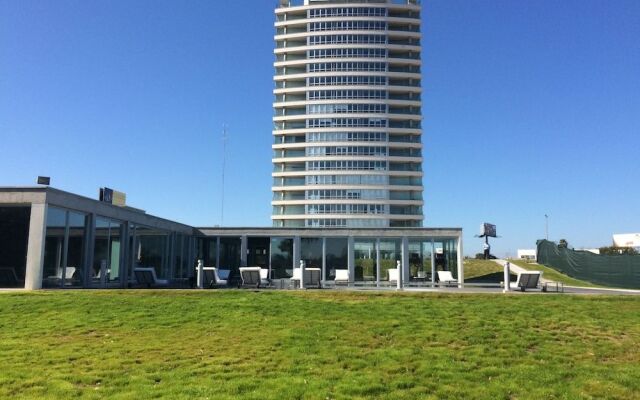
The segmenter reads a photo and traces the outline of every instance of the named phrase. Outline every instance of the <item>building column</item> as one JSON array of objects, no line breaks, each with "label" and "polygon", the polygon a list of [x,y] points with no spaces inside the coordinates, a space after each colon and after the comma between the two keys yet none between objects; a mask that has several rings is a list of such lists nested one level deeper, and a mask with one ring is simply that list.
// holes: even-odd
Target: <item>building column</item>
[{"label": "building column", "polygon": [[380,240],[381,239],[377,238],[375,244],[376,242],[376,286],[379,287],[380,285],[381,277],[380,279],[381,269],[380,246]]},{"label": "building column", "polygon": [[458,272],[457,270],[458,276],[458,284],[459,288],[462,288],[464,284],[464,276],[463,253],[462,234],[460,234],[460,235],[457,239],[457,252]]},{"label": "building column", "polygon": [[96,214],[90,212],[89,217],[89,221],[87,229],[88,250],[87,259],[83,274],[84,286],[85,288],[89,288],[92,282],[94,257],[95,247],[95,238],[96,218]]},{"label": "building column", "polygon": [[435,241],[433,237],[431,240],[431,271],[432,275],[431,280],[432,286],[435,286],[436,271],[435,262]]},{"label": "building column", "polygon": [[32,203],[29,228],[28,245],[25,278],[25,289],[30,290],[36,290],[42,288],[44,252],[46,233],[47,207],[46,203],[40,204]]},{"label": "building column", "polygon": [[300,265],[301,253],[301,240],[300,236],[294,236],[293,241],[293,264],[292,268],[294,269],[299,267]]},{"label": "building column", "polygon": [[241,238],[240,263],[242,267],[248,267],[247,262],[248,256],[247,258],[248,248],[248,239],[247,235],[242,235]]},{"label": "building column", "polygon": [[324,236],[322,239],[322,264],[321,269],[322,267],[321,274],[322,274],[321,279],[321,283],[322,287],[324,287],[326,278],[326,239]]},{"label": "building column", "polygon": [[402,265],[401,263],[402,269],[402,280],[403,284],[409,282],[410,275],[409,268],[409,242],[408,237],[404,236],[406,237],[402,237],[402,248],[401,257]]},{"label": "building column", "polygon": [[348,239],[348,263],[349,283],[356,281],[355,280],[355,245],[353,236],[349,236]]}]

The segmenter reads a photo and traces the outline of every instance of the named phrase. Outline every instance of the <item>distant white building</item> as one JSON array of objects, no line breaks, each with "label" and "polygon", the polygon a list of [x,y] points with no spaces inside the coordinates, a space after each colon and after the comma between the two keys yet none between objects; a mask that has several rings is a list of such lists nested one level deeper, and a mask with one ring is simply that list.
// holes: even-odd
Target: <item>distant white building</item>
[{"label": "distant white building", "polygon": [[636,248],[640,247],[640,233],[633,233],[629,234],[613,234],[613,246],[618,247],[629,247]]},{"label": "distant white building", "polygon": [[573,250],[580,251],[591,252],[591,253],[600,255],[600,249],[596,248],[582,248],[580,249],[575,249]]},{"label": "distant white building", "polygon": [[517,252],[517,256],[519,259],[536,260],[536,249],[518,249]]}]

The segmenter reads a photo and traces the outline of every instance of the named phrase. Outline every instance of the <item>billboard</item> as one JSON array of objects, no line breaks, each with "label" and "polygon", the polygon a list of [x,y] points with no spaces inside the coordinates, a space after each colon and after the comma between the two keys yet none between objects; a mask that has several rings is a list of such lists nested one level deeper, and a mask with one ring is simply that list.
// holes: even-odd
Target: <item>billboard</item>
[{"label": "billboard", "polygon": [[106,187],[100,188],[99,199],[100,201],[112,204],[118,206],[126,206],[126,194]]},{"label": "billboard", "polygon": [[480,236],[482,237],[486,236],[491,237],[497,237],[496,234],[496,225],[488,223],[483,223],[480,228]]}]

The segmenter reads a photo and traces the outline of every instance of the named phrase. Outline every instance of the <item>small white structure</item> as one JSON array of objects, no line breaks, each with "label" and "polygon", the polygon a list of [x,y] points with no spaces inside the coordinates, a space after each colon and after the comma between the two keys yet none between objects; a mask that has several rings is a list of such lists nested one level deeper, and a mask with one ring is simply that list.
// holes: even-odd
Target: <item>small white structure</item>
[{"label": "small white structure", "polygon": [[582,251],[589,252],[595,254],[600,254],[600,249],[596,248],[583,248],[579,249],[573,249],[577,251]]},{"label": "small white structure", "polygon": [[636,248],[640,247],[640,233],[633,233],[629,234],[613,234],[613,246],[618,247],[627,247]]},{"label": "small white structure", "polygon": [[517,256],[519,259],[536,260],[536,249],[518,249],[517,252]]}]

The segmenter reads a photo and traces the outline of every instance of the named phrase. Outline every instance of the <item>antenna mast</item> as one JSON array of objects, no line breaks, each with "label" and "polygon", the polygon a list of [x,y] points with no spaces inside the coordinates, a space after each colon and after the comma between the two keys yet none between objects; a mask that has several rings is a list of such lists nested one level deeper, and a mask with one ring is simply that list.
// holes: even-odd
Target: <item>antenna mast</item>
[{"label": "antenna mast", "polygon": [[227,125],[223,124],[222,144],[223,149],[222,160],[222,176],[221,193],[221,197],[220,226],[224,226],[224,198],[225,192],[224,194],[225,184],[225,175],[226,153],[226,146],[228,138],[227,133]]}]

